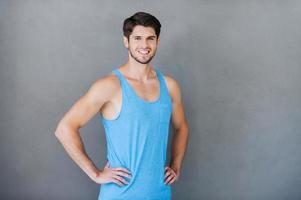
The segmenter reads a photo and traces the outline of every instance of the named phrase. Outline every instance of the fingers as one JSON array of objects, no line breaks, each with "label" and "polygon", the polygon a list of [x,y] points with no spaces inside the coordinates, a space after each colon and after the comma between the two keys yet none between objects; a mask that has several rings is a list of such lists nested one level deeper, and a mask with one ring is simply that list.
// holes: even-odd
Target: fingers
[{"label": "fingers", "polygon": [[124,184],[120,181],[118,179],[114,179],[114,178],[110,181],[117,184],[120,186],[124,186]]},{"label": "fingers", "polygon": [[125,186],[123,185],[128,184],[130,183],[122,177],[132,178],[131,172],[128,170],[124,168],[120,167],[115,167],[117,168],[111,168],[111,169],[113,173],[112,178],[112,182],[113,182],[121,186]]},{"label": "fingers", "polygon": [[170,184],[174,182],[176,180],[177,176],[175,174],[171,174],[168,176],[166,176],[165,180],[165,184]]},{"label": "fingers", "polygon": [[166,184],[175,176],[170,172],[168,172],[165,176],[165,184]]},{"label": "fingers", "polygon": [[121,167],[116,167],[118,168],[113,168],[113,170],[117,170],[127,172],[125,173],[131,174],[131,172],[130,171],[126,169]]},{"label": "fingers", "polygon": [[172,174],[173,170],[169,167],[167,167],[169,166],[165,167],[165,179],[170,175]]},{"label": "fingers", "polygon": [[171,169],[168,167],[166,167],[165,170],[165,178],[171,174]]},{"label": "fingers", "polygon": [[123,176],[130,178],[132,178],[132,176],[124,172],[120,171],[115,171],[114,173],[118,175]]},{"label": "fingers", "polygon": [[113,168],[112,171],[116,174],[130,178],[132,177],[131,172],[124,168],[119,168],[121,167],[117,168]]},{"label": "fingers", "polygon": [[167,180],[166,178],[165,184],[169,184],[169,185],[173,183],[174,181],[175,183],[176,177],[177,176],[169,176]]},{"label": "fingers", "polygon": [[[123,184],[128,184],[130,183],[123,178],[117,175],[113,175],[113,178],[117,180],[118,180],[119,185],[121,186],[125,185]],[[120,184],[121,182],[121,185]]]},{"label": "fingers", "polygon": [[166,168],[165,166],[165,184],[172,184],[176,179],[177,181],[178,176],[177,175],[172,168],[171,168],[167,166]]}]

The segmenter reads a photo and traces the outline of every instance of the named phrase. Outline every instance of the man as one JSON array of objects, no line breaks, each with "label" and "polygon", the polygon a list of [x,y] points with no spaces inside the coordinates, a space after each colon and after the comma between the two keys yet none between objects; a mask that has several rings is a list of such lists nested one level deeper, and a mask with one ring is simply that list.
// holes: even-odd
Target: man
[{"label": "man", "polygon": [[[139,12],[124,21],[123,31],[124,35],[124,44],[129,53],[128,61],[122,66],[106,76],[96,81],[90,88],[85,95],[78,100],[65,115],[54,133],[70,156],[93,181],[101,185],[98,199],[104,200],[119,199],[125,200],[162,199],[171,199],[171,184],[179,179],[181,167],[187,145],[188,135],[188,126],[185,116],[181,96],[180,88],[177,82],[169,76],[163,75],[157,67],[153,67],[150,63],[155,54],[160,41],[159,37],[161,24],[154,16],[143,12]],[[107,163],[102,170],[97,168],[86,153],[78,130],[85,125],[96,113],[100,112],[105,132],[107,144]],[[172,152],[169,166],[165,166],[170,117],[174,128],[174,136],[172,142]]]}]

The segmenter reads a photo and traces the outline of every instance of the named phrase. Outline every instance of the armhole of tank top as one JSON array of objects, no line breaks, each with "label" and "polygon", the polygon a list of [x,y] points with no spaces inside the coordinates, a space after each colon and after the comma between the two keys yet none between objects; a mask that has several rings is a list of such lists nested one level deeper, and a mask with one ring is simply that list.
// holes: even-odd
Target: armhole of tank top
[{"label": "armhole of tank top", "polygon": [[119,112],[115,118],[113,119],[107,119],[102,116],[104,115],[101,115],[104,121],[110,122],[117,121],[120,117],[124,109],[125,93],[124,89],[126,88],[123,87],[122,78],[117,74],[119,73],[115,71],[117,70],[113,70],[113,74],[118,78],[121,90],[121,107]]},{"label": "armhole of tank top", "polygon": [[170,94],[165,80],[164,77],[163,73],[157,68],[157,71],[160,77],[162,86],[164,91],[165,91],[165,93],[168,100],[169,98],[169,100],[172,105],[172,99]]}]

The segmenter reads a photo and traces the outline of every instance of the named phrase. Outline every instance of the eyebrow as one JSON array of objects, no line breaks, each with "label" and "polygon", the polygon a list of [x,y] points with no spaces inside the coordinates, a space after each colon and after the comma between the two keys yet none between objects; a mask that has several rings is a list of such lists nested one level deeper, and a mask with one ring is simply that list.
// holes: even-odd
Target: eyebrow
[{"label": "eyebrow", "polygon": [[[156,36],[154,35],[150,36],[146,37],[148,38],[156,38]],[[131,37],[143,37],[139,35],[138,35],[134,35]]]}]

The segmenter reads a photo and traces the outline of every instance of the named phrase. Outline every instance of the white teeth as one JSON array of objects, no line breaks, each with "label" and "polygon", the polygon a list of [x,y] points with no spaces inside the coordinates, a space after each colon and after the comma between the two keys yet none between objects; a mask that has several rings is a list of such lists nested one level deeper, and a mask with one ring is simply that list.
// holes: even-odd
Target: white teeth
[{"label": "white teeth", "polygon": [[139,50],[138,52],[142,54],[148,54],[150,52],[146,50]]}]

